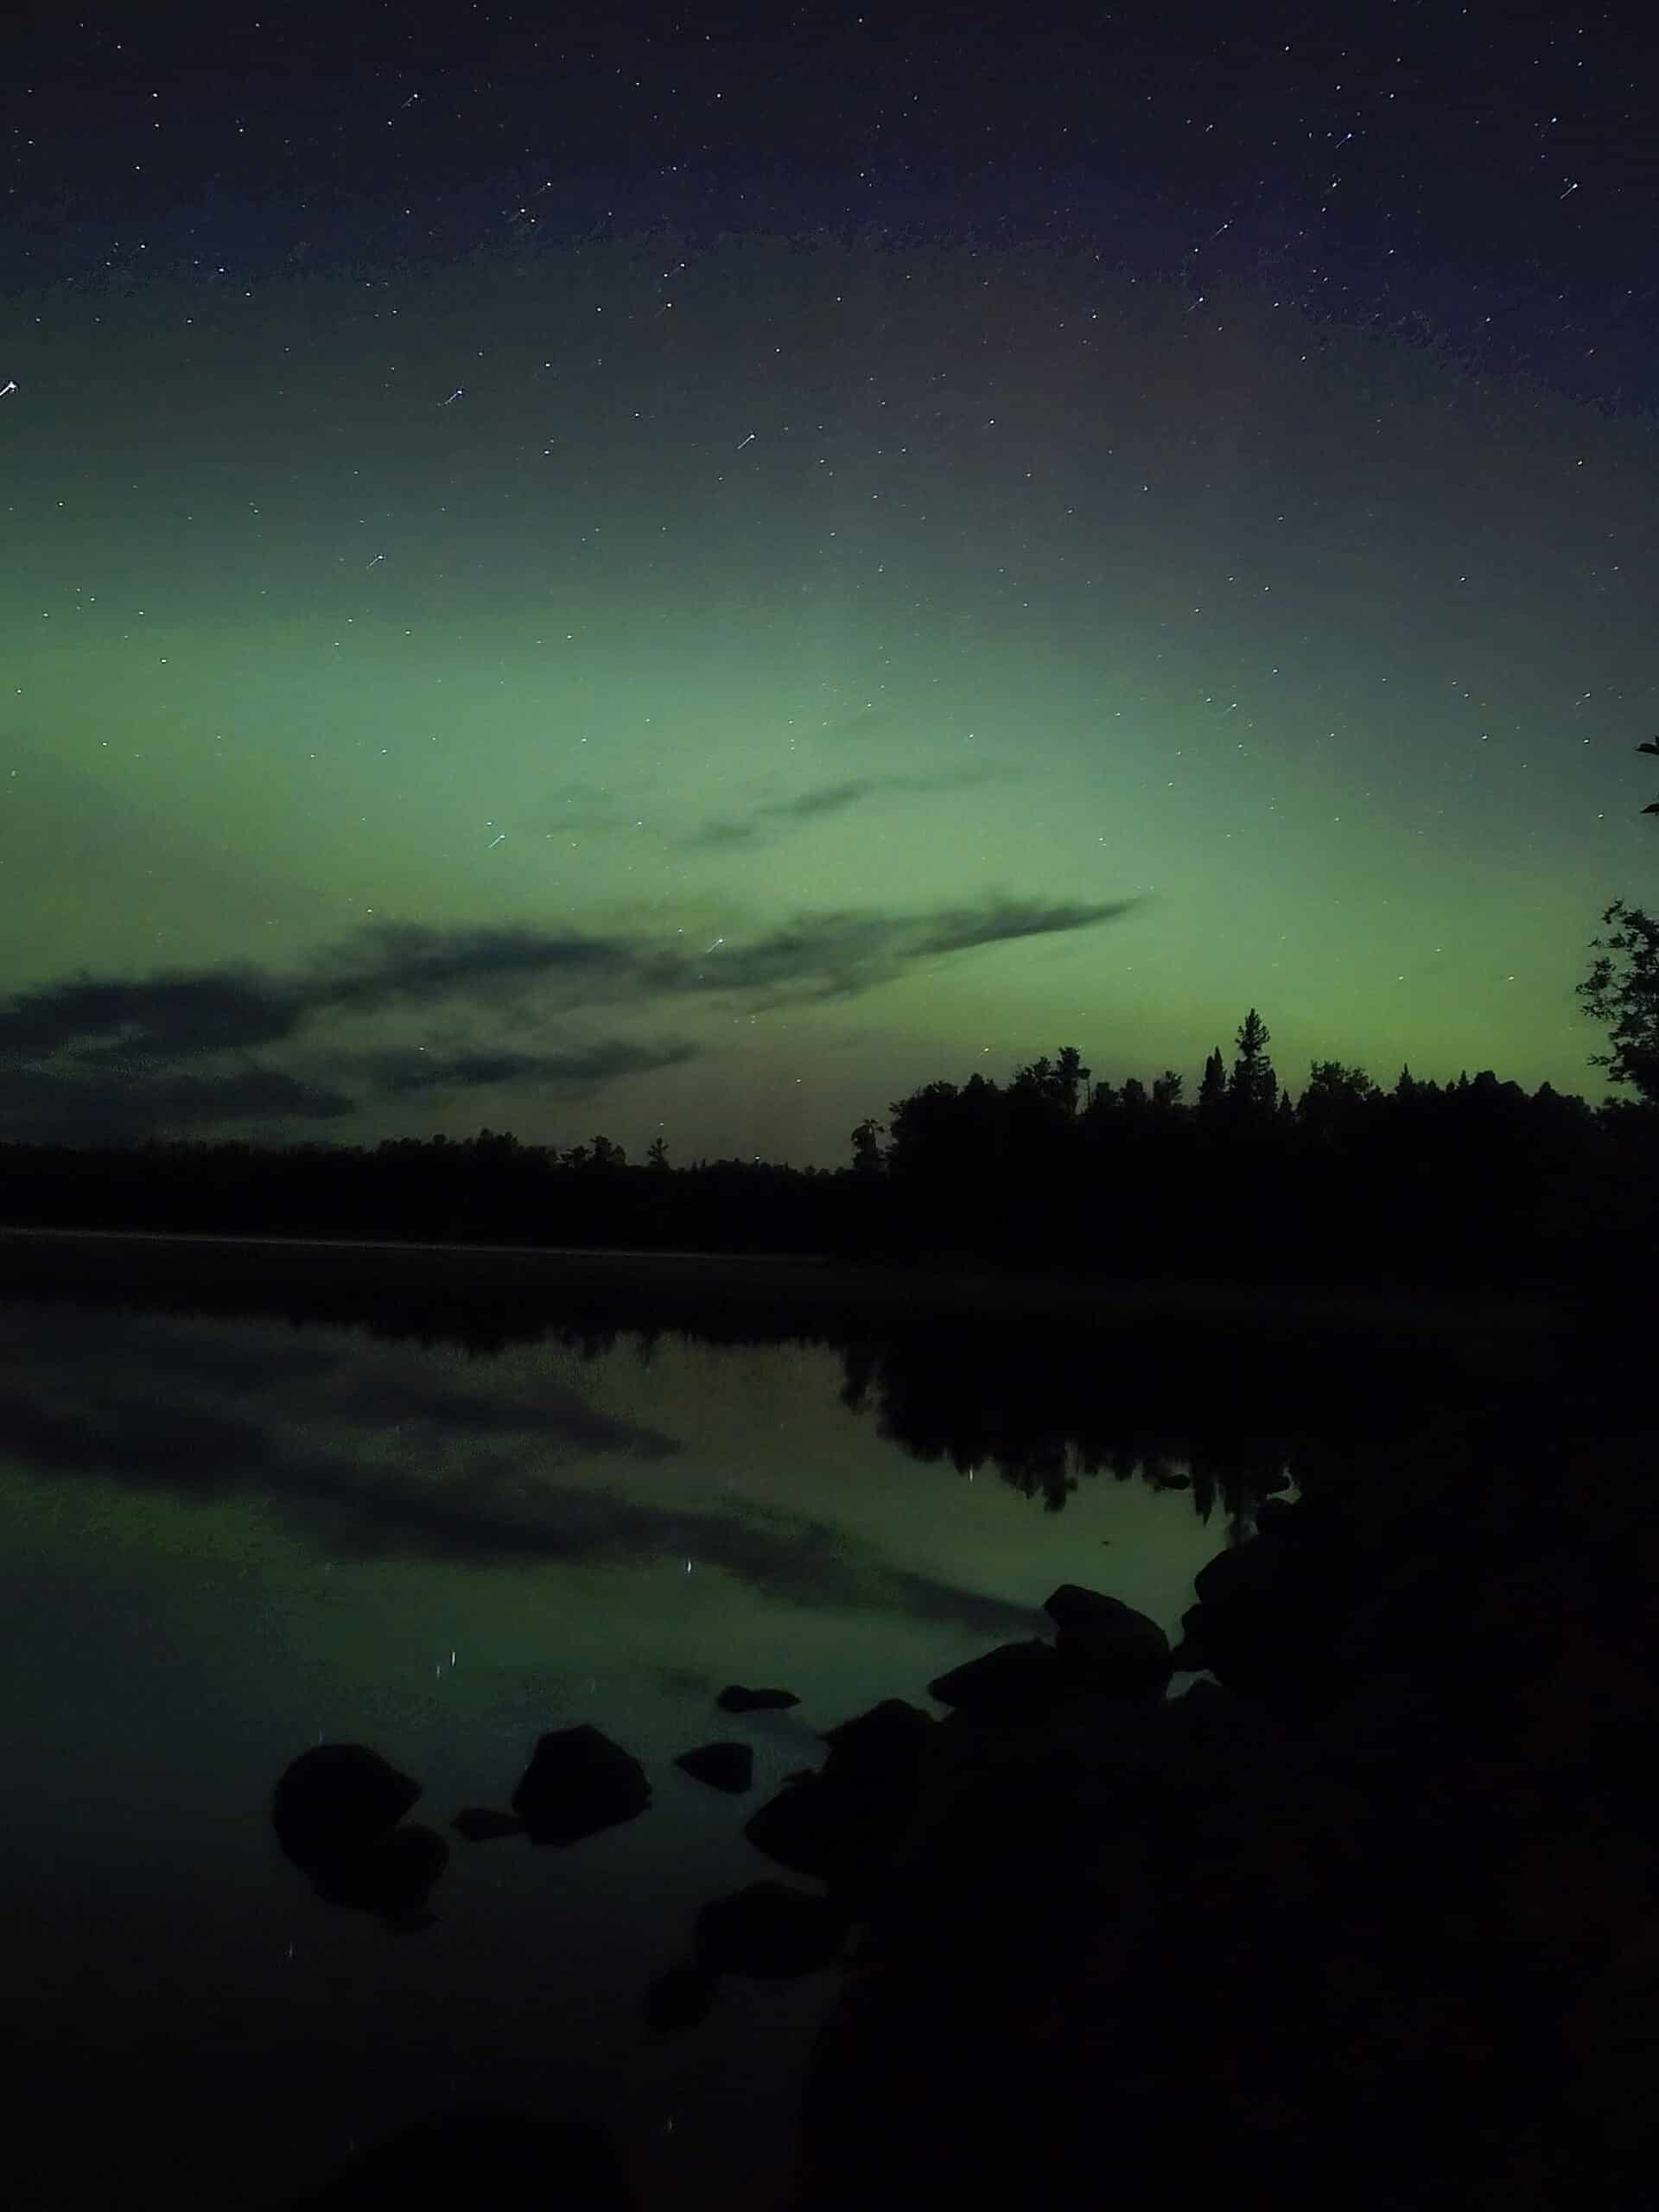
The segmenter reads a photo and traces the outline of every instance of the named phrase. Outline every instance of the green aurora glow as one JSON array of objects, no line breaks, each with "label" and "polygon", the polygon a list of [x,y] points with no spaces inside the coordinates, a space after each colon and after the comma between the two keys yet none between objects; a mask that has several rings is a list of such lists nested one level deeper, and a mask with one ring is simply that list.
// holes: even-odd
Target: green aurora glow
[{"label": "green aurora glow", "polygon": [[[1603,1041],[1573,999],[1601,906],[1651,880],[1639,739],[1651,729],[1652,425],[1275,305],[1268,291],[1160,289],[1076,252],[823,244],[752,236],[686,258],[664,238],[485,251],[454,264],[244,283],[167,272],[122,290],[43,292],[13,314],[0,379],[3,515],[0,994],[252,967],[278,982],[350,950],[365,924],[597,936],[704,961],[698,987],[571,1001],[525,988],[366,998],[255,1049],[194,1034],[162,1071],[200,1075],[200,1110],[177,1122],[145,1104],[155,1040],[93,1030],[15,1061],[0,1090],[0,1135],[52,1135],[66,1075],[115,1135],[155,1127],[351,1141],[491,1126],[566,1144],[602,1128],[636,1153],[661,1128],[676,1159],[735,1152],[833,1163],[853,1122],[925,1079],[995,1071],[1074,1039],[1102,1080],[1198,1065],[1255,1004],[1293,1090],[1315,1057],[1446,1078],[1465,1067],[1600,1096],[1585,1057]],[[976,911],[1002,899],[1071,911],[1135,902],[1121,917],[940,954],[900,929],[884,956],[840,976],[725,991],[715,963],[808,917]],[[219,1119],[213,1081],[250,1066],[285,1071],[355,1103],[321,1119]],[[527,1080],[391,1090],[373,1071],[420,1046],[436,1055],[540,1055]],[[595,1083],[619,1044],[648,1065]]]}]

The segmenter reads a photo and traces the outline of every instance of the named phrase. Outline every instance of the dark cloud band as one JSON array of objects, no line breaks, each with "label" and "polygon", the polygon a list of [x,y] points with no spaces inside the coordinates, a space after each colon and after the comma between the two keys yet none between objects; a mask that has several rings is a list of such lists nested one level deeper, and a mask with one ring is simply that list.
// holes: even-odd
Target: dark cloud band
[{"label": "dark cloud band", "polygon": [[[27,990],[0,1011],[0,1131],[122,1141],[154,1133],[238,1122],[336,1119],[385,1097],[520,1084],[572,1096],[694,1058],[695,1044],[608,1037],[526,1046],[525,1028],[577,1017],[640,1015],[676,1004],[726,996],[753,1007],[853,997],[895,980],[917,963],[990,945],[1092,928],[1131,912],[1135,900],[1053,904],[998,899],[912,915],[855,909],[802,917],[760,936],[702,947],[627,932],[597,934],[510,926],[442,930],[416,925],[374,924],[327,950],[296,976],[271,976],[248,966],[142,977],[83,976]],[[442,1010],[463,1017],[470,1034],[437,1051],[363,1031]],[[311,1062],[292,1068],[268,1065],[255,1053],[289,1049]],[[349,1046],[337,1040],[342,1016],[353,1025]]]}]

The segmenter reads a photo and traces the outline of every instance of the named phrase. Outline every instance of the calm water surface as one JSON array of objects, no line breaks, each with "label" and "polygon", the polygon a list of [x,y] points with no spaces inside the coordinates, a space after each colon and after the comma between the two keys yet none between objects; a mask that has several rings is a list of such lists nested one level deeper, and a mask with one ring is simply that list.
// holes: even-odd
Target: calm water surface
[{"label": "calm water surface", "polygon": [[[698,1905],[772,1869],[738,1832],[786,1773],[823,1758],[817,1731],[895,1693],[925,1704],[928,1679],[998,1641],[1040,1630],[1042,1599],[1065,1579],[1109,1589],[1175,1630],[1197,1568],[1227,1540],[1224,1516],[1200,1520],[1191,1491],[1086,1476],[1058,1514],[995,1478],[919,1462],[842,1404],[841,1358],[819,1347],[728,1348],[625,1337],[592,1357],[548,1341],[483,1357],[340,1329],[19,1303],[0,1306],[0,1619],[5,1670],[0,1866],[10,1909],[8,2082],[19,2093],[3,2195],[14,2206],[277,2206],[335,2171],[347,2150],[423,2113],[481,2104],[597,2119],[614,2135],[648,2207],[778,2205],[786,2195],[800,2074],[834,1980],[725,1984],[703,2027],[661,2037],[640,2019],[645,1983],[686,1953]],[[655,1801],[642,1818],[565,1850],[460,1841],[434,1898],[437,1924],[411,1936],[321,1904],[276,1849],[266,1818],[271,1783],[296,1753],[322,1738],[367,1742],[426,1786],[415,1816],[442,1829],[462,1804],[506,1802],[540,1731],[591,1720],[645,1763]],[[735,1801],[702,1789],[671,1764],[680,1751],[729,1734],[755,1745],[755,1791]],[[789,1686],[799,1707],[732,1721],[712,1701],[729,1680]]]}]

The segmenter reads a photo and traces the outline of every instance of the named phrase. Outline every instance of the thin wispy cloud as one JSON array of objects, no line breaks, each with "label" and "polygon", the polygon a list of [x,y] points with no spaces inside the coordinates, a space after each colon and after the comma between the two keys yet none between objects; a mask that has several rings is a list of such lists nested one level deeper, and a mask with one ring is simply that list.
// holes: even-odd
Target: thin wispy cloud
[{"label": "thin wispy cloud", "polygon": [[770,842],[790,830],[841,815],[875,798],[889,794],[932,794],[968,788],[988,780],[988,771],[966,770],[945,775],[931,777],[894,775],[854,778],[817,787],[789,798],[759,803],[741,816],[711,818],[679,842],[688,851],[728,849]]},{"label": "thin wispy cloud", "polygon": [[588,1047],[537,1053],[514,1051],[430,1052],[417,1047],[370,1056],[362,1070],[378,1090],[393,1097],[448,1089],[472,1089],[531,1082],[548,1095],[568,1098],[585,1096],[622,1076],[652,1071],[682,1064],[696,1056],[696,1048],[685,1043],[652,1047],[620,1039],[607,1039]]}]

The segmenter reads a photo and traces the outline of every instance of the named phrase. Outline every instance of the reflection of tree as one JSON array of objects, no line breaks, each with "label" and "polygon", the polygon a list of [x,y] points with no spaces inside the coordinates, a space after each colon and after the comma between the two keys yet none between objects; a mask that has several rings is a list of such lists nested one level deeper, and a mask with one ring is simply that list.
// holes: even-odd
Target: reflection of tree
[{"label": "reflection of tree", "polygon": [[842,1402],[852,1411],[873,1414],[880,1433],[920,1460],[950,1463],[963,1475],[988,1468],[1010,1486],[1058,1513],[1082,1478],[1105,1476],[1120,1483],[1139,1478],[1155,1489],[1189,1489],[1195,1510],[1206,1524],[1218,1510],[1243,1529],[1259,1497],[1277,1486],[1289,1451],[1285,1438],[1265,1428],[1254,1434],[1239,1403],[1199,1405],[1191,1380],[1157,1410],[1155,1427],[1137,1415],[1126,1373],[1104,1389],[1101,1344],[1088,1338],[988,1330],[965,1344],[958,1332],[947,1337],[913,1333],[846,1347]]},{"label": "reflection of tree", "polygon": [[1562,1376],[1608,1370],[1605,1314],[1569,1341],[1551,1331],[1457,1357],[1453,1341],[1413,1336],[1396,1341],[1337,1320],[1275,1325],[1271,1305],[1208,1325],[1118,1308],[1110,1324],[1090,1325],[1082,1294],[1072,1324],[964,1310],[945,1319],[922,1309],[908,1291],[875,1323],[867,1305],[832,1286],[810,1313],[788,1308],[765,1268],[722,1277],[716,1294],[696,1268],[652,1277],[623,1269],[575,1285],[527,1281],[511,1295],[477,1284],[438,1291],[413,1285],[401,1258],[377,1284],[349,1280],[333,1262],[304,1282],[262,1280],[270,1255],[258,1254],[242,1281],[215,1281],[182,1262],[168,1281],[147,1255],[143,1275],[74,1284],[76,1300],[219,1315],[276,1314],[295,1325],[359,1326],[399,1343],[455,1344],[482,1362],[515,1345],[553,1342],[581,1360],[598,1360],[630,1344],[646,1364],[664,1339],[717,1345],[819,1344],[840,1355],[842,1404],[916,1459],[989,1473],[1056,1513],[1085,1479],[1186,1489],[1202,1521],[1224,1516],[1235,1539],[1287,1465],[1301,1484],[1341,1473],[1358,1453],[1408,1455],[1411,1438],[1433,1419],[1513,1394],[1517,1366],[1547,1390]]}]

